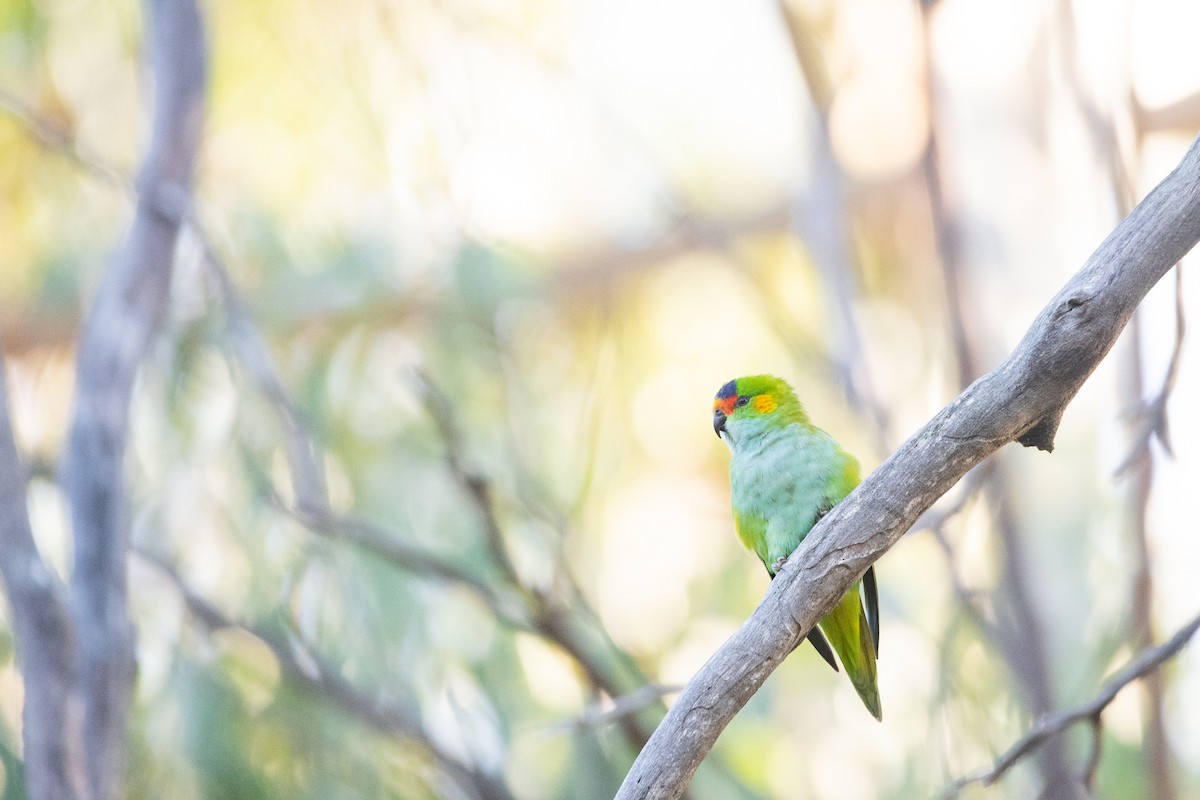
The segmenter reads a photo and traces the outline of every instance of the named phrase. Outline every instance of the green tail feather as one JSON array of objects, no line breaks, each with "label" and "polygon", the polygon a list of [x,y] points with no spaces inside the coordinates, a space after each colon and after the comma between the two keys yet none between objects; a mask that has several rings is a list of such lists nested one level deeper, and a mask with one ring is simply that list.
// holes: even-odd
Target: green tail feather
[{"label": "green tail feather", "polygon": [[858,694],[867,708],[877,720],[882,721],[882,709],[878,690],[876,666],[876,653],[871,628],[860,600],[859,589],[857,584],[842,599],[837,607],[818,623],[838,656]]}]

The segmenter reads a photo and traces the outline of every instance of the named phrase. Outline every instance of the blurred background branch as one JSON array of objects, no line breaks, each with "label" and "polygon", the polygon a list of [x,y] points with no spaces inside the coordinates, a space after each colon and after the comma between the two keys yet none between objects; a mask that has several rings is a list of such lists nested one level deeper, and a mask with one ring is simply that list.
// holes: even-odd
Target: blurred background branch
[{"label": "blurred background branch", "polygon": [[456,790],[484,800],[511,800],[512,796],[498,777],[485,774],[440,749],[424,732],[421,719],[410,710],[417,705],[410,700],[406,707],[398,704],[383,705],[343,678],[317,654],[299,640],[294,632],[287,633],[271,631],[260,626],[246,627],[230,619],[191,589],[171,565],[144,551],[136,551],[137,555],[151,563],[173,583],[193,615],[210,630],[241,628],[265,644],[282,666],[288,677],[350,716],[385,735],[398,737],[408,746],[429,754],[439,770],[449,779],[460,784]]},{"label": "blurred background branch", "polygon": [[19,643],[22,674],[26,676],[24,706],[22,710],[26,779],[31,797],[74,799],[89,796],[85,781],[86,743],[82,736],[79,693],[75,684],[77,651],[76,639],[67,610],[65,588],[43,560],[30,528],[26,501],[27,479],[13,438],[6,381],[0,367],[0,567],[16,637]]},{"label": "blurred background branch", "polygon": [[[1165,662],[1177,655],[1200,628],[1199,615],[1160,645],[1146,647],[1107,681],[1093,698],[1084,704],[1040,718],[1031,730],[1008,748],[991,767],[963,777],[947,790],[943,797],[958,797],[964,789],[976,782],[986,786],[996,782],[1019,761],[1027,757],[1072,726],[1087,721],[1097,732],[1101,727],[1102,715],[1121,690],[1131,683],[1157,673]],[[1090,784],[1095,768],[1095,761],[1090,759],[1079,782],[1085,790]],[[1099,745],[1093,745],[1093,753],[1099,753]]]}]

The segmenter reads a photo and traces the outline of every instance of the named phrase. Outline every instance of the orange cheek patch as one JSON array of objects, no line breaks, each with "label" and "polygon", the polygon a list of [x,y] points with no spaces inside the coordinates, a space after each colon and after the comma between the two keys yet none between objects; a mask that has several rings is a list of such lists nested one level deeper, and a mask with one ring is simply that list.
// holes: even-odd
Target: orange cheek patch
[{"label": "orange cheek patch", "polygon": [[777,404],[773,397],[766,394],[755,396],[752,402],[755,410],[761,413],[769,413],[773,411],[777,408]]}]

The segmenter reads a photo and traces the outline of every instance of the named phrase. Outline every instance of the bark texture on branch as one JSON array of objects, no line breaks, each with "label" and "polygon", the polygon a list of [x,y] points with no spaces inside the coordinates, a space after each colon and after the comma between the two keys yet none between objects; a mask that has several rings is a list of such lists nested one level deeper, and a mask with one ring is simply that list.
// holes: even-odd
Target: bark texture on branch
[{"label": "bark texture on branch", "polygon": [[1065,408],[1113,344],[1145,294],[1200,238],[1200,139],[1196,140],[1178,166],[1120,224],[1038,316],[1020,344],[1000,366],[976,381],[907,441],[813,529],[770,586],[761,605],[692,678],[636,760],[617,795],[621,799],[678,797],[722,730],[771,673],[860,576],[905,533],[918,517],[975,465],[1004,444],[1014,441],[1049,451]]},{"label": "bark texture on branch", "polygon": [[176,240],[190,203],[193,167],[202,127],[207,51],[199,12],[193,0],[148,0],[146,7],[147,42],[154,85],[154,113],[149,145],[139,180],[138,204],[128,240],[107,272],[83,326],[77,352],[76,393],[61,477],[70,503],[75,547],[71,610],[79,646],[77,678],[82,700],[88,793],[93,800],[106,800],[116,792],[124,766],[125,726],[134,675],[134,634],[127,610],[126,581],[129,518],[124,466],[131,399],[136,371],[164,317],[168,303]]}]

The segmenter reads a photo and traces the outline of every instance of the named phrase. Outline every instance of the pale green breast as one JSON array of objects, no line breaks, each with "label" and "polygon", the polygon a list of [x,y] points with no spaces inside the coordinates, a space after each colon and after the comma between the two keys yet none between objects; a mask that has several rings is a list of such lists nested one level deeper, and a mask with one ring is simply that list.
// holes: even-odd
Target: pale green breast
[{"label": "pale green breast", "polygon": [[731,494],[735,523],[740,537],[747,548],[755,552],[768,568],[780,558],[789,555],[811,529],[820,516],[849,493],[859,481],[859,464],[823,431],[810,425],[795,423],[785,427],[761,432],[740,442],[730,463]]}]

